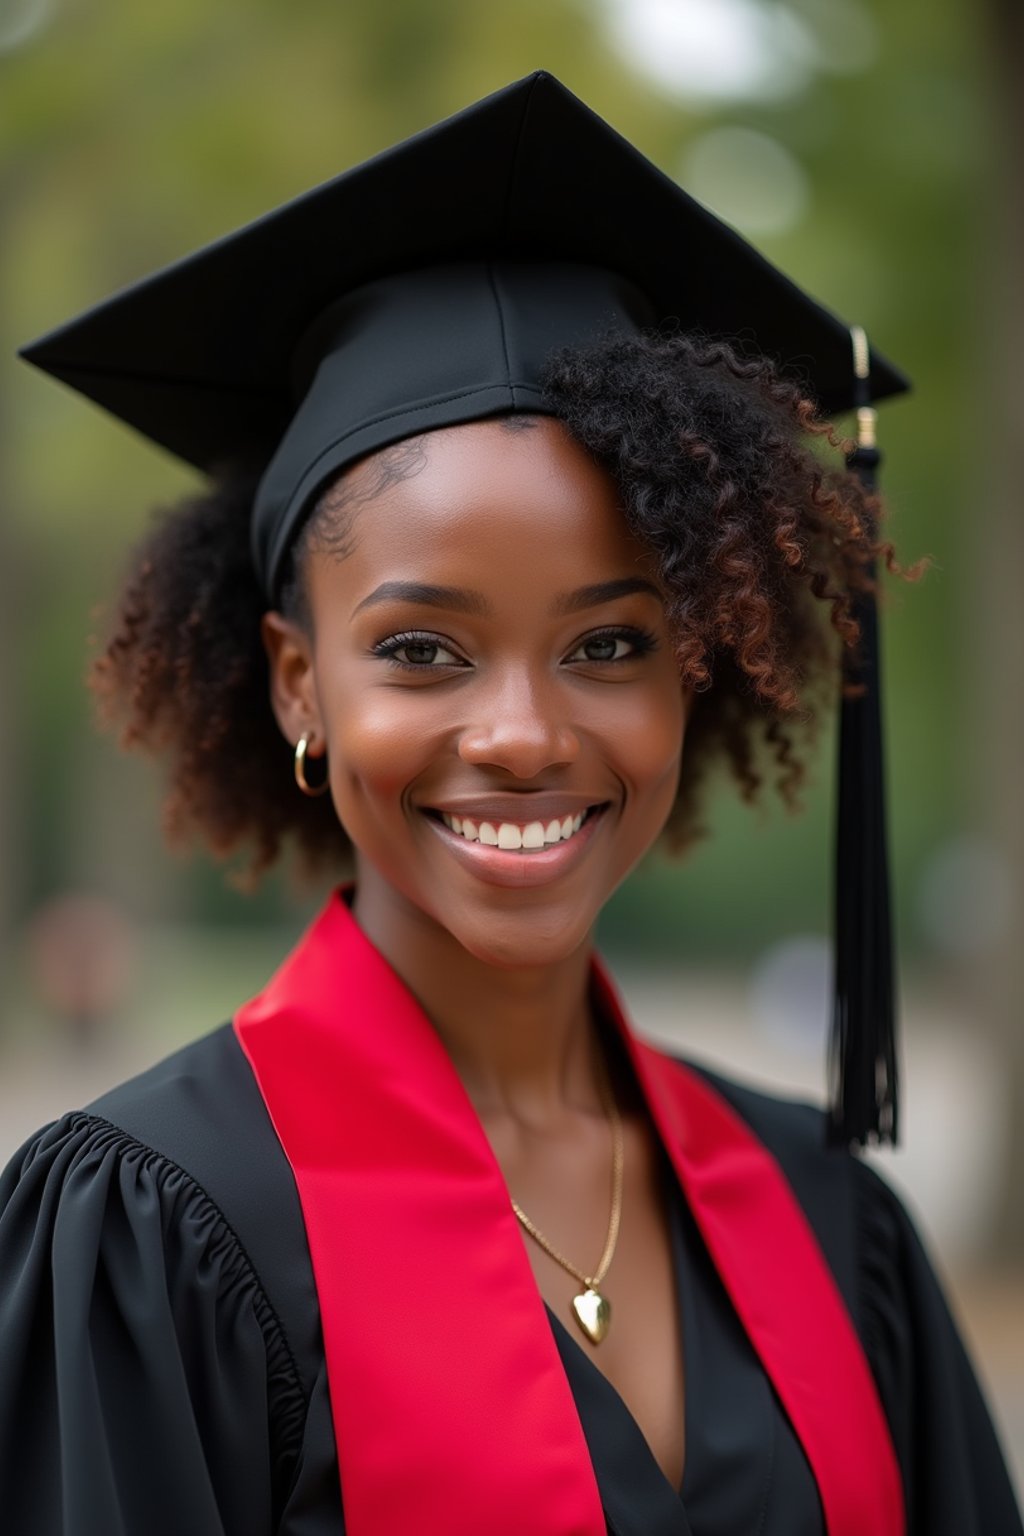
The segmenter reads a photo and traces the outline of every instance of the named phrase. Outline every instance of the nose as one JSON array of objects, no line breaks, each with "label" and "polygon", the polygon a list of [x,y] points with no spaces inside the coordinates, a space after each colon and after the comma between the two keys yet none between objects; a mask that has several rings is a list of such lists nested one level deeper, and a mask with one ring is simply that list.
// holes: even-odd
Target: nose
[{"label": "nose", "polygon": [[565,698],[555,686],[546,687],[536,679],[511,669],[475,700],[474,720],[462,730],[458,748],[461,759],[470,765],[499,767],[521,779],[533,778],[554,766],[565,766],[575,761],[580,751],[579,737],[565,716]]}]

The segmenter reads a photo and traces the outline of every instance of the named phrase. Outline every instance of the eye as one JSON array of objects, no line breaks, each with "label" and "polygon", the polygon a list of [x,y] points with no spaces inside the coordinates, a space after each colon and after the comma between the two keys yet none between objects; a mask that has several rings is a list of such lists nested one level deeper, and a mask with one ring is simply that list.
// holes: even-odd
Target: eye
[{"label": "eye", "polygon": [[417,632],[405,632],[387,638],[373,646],[373,654],[387,660],[396,666],[414,670],[422,670],[453,666],[463,667],[467,664],[441,637],[427,633]]},{"label": "eye", "polygon": [[647,631],[629,628],[599,631],[586,636],[565,659],[570,662],[613,663],[635,659],[654,650],[657,644],[655,637]]}]

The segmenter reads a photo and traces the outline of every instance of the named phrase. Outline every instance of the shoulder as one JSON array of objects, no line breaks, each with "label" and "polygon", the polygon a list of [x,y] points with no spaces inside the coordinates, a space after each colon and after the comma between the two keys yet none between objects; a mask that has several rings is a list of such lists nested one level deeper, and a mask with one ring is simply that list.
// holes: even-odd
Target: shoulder
[{"label": "shoulder", "polygon": [[154,1281],[159,1270],[173,1292],[191,1271],[207,1270],[213,1290],[258,1292],[259,1284],[248,1255],[220,1205],[196,1174],[196,1164],[204,1161],[196,1128],[181,1111],[187,1097],[186,1074],[174,1065],[192,1054],[209,1054],[206,1041],[183,1052],[80,1109],[69,1112],[29,1140],[9,1164],[0,1181],[0,1229],[5,1257],[26,1247],[40,1260],[48,1253],[56,1284],[69,1274],[128,1273],[137,1263]]},{"label": "shoulder", "polygon": [[[18,1478],[18,1458],[0,1455],[0,1498],[15,1509],[12,1530],[63,1530],[45,1500],[65,1496],[70,1486],[105,1528],[155,1529],[153,1521],[181,1508],[174,1529],[210,1530],[208,1501],[236,1511],[231,1529],[264,1529],[264,1496],[281,1497],[300,1456],[309,1397],[275,1296],[249,1246],[260,1224],[250,1219],[256,1191],[234,1198],[243,1181],[228,1153],[236,1134],[253,1148],[253,1120],[232,1128],[230,1114],[242,1101],[226,1038],[219,1032],[44,1129],[18,1152],[0,1178],[0,1402],[0,1423],[14,1425],[28,1457],[46,1454],[64,1436],[61,1466],[69,1482],[48,1493],[39,1480]],[[174,1428],[167,1457],[140,1482],[133,1448],[167,1435]],[[240,1445],[252,1476],[240,1475]]]},{"label": "shoulder", "polygon": [[117,1160],[143,1170],[160,1185],[188,1186],[202,1194],[201,1170],[209,1165],[211,1151],[224,1136],[215,1129],[231,1096],[231,1086],[245,1093],[241,1075],[232,1059],[226,1031],[217,1030],[80,1108],[73,1109],[31,1138],[10,1162],[4,1176],[5,1185],[39,1175],[44,1168],[51,1173],[69,1174],[72,1166],[99,1160],[107,1165],[108,1176]]},{"label": "shoulder", "polygon": [[858,1152],[836,1145],[829,1140],[827,1114],[820,1106],[741,1083],[693,1062],[682,1063],[700,1075],[733,1109],[777,1160],[803,1205],[812,1207],[839,1198],[859,1229],[871,1229],[875,1238],[917,1240],[913,1225],[896,1191],[867,1159]]},{"label": "shoulder", "polygon": [[827,1115],[821,1108],[808,1102],[776,1094],[741,1083],[699,1064],[683,1060],[682,1065],[701,1077],[705,1083],[727,1103],[778,1162],[802,1204],[814,1206],[819,1200],[833,1199],[859,1179],[860,1159],[846,1149],[830,1144],[827,1131]]},{"label": "shoulder", "polygon": [[699,1076],[731,1105],[757,1136],[778,1154],[812,1160],[820,1154],[835,1151],[827,1145],[826,1118],[823,1109],[806,1101],[769,1092],[735,1080],[696,1062],[674,1058]]},{"label": "shoulder", "polygon": [[93,1102],[88,1111],[131,1136],[183,1171],[217,1208],[247,1258],[284,1325],[304,1381],[309,1384],[315,1376],[319,1354],[318,1316],[311,1302],[316,1293],[295,1180],[250,1067],[230,1024],[225,1024]]},{"label": "shoulder", "polygon": [[170,1253],[177,1242],[197,1239],[199,1227],[221,1245],[237,1251],[239,1262],[249,1262],[234,1222],[243,1227],[254,1180],[242,1171],[261,1158],[274,1162],[274,1137],[254,1085],[246,1083],[247,1066],[228,1029],[224,1027],[168,1057],[83,1107],[69,1112],[29,1140],[9,1164],[0,1187],[0,1208],[40,1203],[40,1219],[57,1220],[66,1228],[70,1212],[93,1209],[112,1223],[118,1210],[140,1231],[152,1212],[162,1227],[164,1245]]},{"label": "shoulder", "polygon": [[225,1024],[154,1064],[150,1068],[109,1090],[86,1106],[84,1112],[117,1126],[147,1142],[180,1148],[189,1146],[189,1135],[200,1144],[219,1139],[215,1127],[224,1120],[224,1109],[246,1103],[255,1087],[230,1025]]},{"label": "shoulder", "polygon": [[222,1026],[99,1097],[84,1112],[110,1125],[181,1169],[193,1180],[256,1247],[269,1211],[287,1224],[289,1211],[296,1201],[294,1181],[254,1077],[230,1024]]},{"label": "shoulder", "polygon": [[37,1222],[67,1221],[68,1211],[91,1209],[93,1222],[125,1223],[137,1229],[152,1223],[169,1271],[179,1269],[184,1257],[203,1265],[214,1255],[226,1289],[250,1288],[269,1335],[283,1334],[305,1386],[315,1378],[319,1349],[315,1291],[296,1185],[251,1071],[230,1025],[223,1025],[43,1130],[12,1160],[0,1188],[0,1212],[13,1203],[30,1210],[35,1205]]},{"label": "shoulder", "polygon": [[777,1163],[814,1234],[859,1331],[870,1330],[870,1316],[876,1308],[880,1278],[887,1273],[890,1284],[895,1280],[895,1264],[912,1228],[897,1195],[859,1154],[829,1142],[827,1115],[819,1106],[740,1083],[700,1064],[682,1060],[680,1064],[698,1075],[739,1117]]}]

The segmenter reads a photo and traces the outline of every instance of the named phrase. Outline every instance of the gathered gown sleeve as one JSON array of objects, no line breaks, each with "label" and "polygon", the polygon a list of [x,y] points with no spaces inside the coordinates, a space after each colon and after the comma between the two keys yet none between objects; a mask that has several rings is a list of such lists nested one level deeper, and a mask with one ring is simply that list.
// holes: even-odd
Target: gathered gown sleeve
[{"label": "gathered gown sleeve", "polygon": [[101,1119],[80,1112],[66,1117],[30,1141],[12,1161],[0,1182],[0,1518],[5,1536],[259,1536],[275,1530],[278,1480],[289,1426],[300,1422],[304,1407],[270,1308],[241,1246],[217,1209],[185,1172]]},{"label": "gathered gown sleeve", "polygon": [[908,1536],[1022,1536],[1024,1528],[987,1405],[938,1280],[912,1222],[894,1191],[867,1164],[857,1163],[862,1337],[886,1408],[903,1473],[908,1516]]}]

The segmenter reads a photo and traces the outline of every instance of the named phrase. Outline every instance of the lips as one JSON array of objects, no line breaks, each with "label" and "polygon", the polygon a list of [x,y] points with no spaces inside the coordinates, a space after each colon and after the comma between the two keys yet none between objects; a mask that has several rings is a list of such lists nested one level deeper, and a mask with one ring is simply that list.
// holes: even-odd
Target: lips
[{"label": "lips", "polygon": [[[466,868],[488,883],[514,887],[544,885],[571,870],[584,855],[610,802],[593,803],[562,817],[525,819],[521,815],[514,821],[492,815],[492,821],[429,807],[423,813],[428,824],[435,829],[446,845]],[[567,796],[559,797],[564,808]],[[553,807],[554,797],[547,797]]]}]

